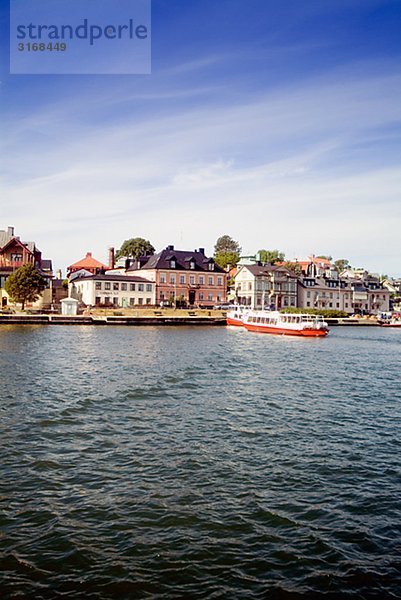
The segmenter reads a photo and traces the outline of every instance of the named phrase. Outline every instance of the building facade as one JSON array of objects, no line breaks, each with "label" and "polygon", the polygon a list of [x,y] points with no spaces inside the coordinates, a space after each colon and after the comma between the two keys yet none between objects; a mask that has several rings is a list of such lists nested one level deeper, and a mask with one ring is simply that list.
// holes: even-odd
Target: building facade
[{"label": "building facade", "polygon": [[253,309],[269,308],[273,310],[279,310],[288,307],[297,307],[297,279],[296,275],[284,267],[271,265],[264,265],[260,264],[240,265],[235,276],[235,295],[236,299],[239,304],[248,306]]},{"label": "building facade", "polygon": [[213,258],[209,258],[205,255],[204,248],[192,251],[185,251],[177,250],[171,245],[153,256],[142,258],[134,262],[126,271],[127,275],[137,274],[155,283],[156,303],[177,304],[183,303],[192,306],[207,307],[226,302],[227,296],[227,273],[216,264]]},{"label": "building facade", "polygon": [[27,242],[21,241],[20,237],[15,235],[14,227],[8,227],[8,230],[0,230],[0,292],[1,308],[7,307],[10,302],[10,298],[4,288],[5,282],[9,275],[21,267],[28,264],[33,264],[41,274],[47,281],[48,285],[36,303],[27,303],[27,306],[31,306],[40,307],[44,305],[50,305],[52,301],[52,293],[50,287],[50,283],[53,276],[51,260],[42,258],[42,254],[34,242]]},{"label": "building facade", "polygon": [[101,306],[109,306],[125,308],[130,308],[155,305],[156,301],[155,288],[155,283],[141,277],[131,276],[98,274],[85,277],[75,278],[69,285],[69,296],[78,300],[80,303],[90,307]]}]

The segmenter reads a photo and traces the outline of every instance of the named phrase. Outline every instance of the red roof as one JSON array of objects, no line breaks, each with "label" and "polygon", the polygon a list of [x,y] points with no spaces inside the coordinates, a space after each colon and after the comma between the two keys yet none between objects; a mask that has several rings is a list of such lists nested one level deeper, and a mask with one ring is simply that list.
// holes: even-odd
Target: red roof
[{"label": "red roof", "polygon": [[89,270],[96,269],[108,269],[108,266],[93,258],[91,252],[87,252],[86,257],[80,260],[68,267],[68,271],[74,270],[85,269]]}]

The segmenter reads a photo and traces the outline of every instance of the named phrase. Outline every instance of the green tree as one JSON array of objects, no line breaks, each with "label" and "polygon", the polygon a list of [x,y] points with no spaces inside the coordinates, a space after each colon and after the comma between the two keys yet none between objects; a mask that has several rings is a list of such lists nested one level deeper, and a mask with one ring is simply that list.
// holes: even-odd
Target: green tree
[{"label": "green tree", "polygon": [[125,240],[121,247],[116,254],[116,260],[120,257],[137,258],[148,255],[152,255],[155,253],[155,249],[151,243],[143,238],[138,237]]},{"label": "green tree", "polygon": [[218,265],[224,269],[229,265],[235,266],[238,262],[240,258],[241,250],[242,250],[238,242],[236,241],[228,235],[223,235],[217,239],[214,249],[214,255],[215,261]]},{"label": "green tree", "polygon": [[302,269],[300,264],[299,263],[287,261],[286,263],[285,261],[283,266],[285,267],[299,277],[300,276],[302,275]]},{"label": "green tree", "polygon": [[271,250],[262,249],[258,251],[259,256],[262,263],[267,264],[275,264],[279,262],[283,262],[285,259],[285,254],[277,249]]},{"label": "green tree", "polygon": [[47,282],[45,278],[38,271],[33,264],[28,264],[19,268],[12,274],[8,277],[5,283],[5,289],[13,302],[20,303],[22,304],[22,310],[24,310],[26,302],[35,302],[39,297],[42,291],[46,288]]},{"label": "green tree", "polygon": [[348,260],[346,259],[339,259],[334,262],[334,265],[339,273],[340,273],[350,266],[350,264]]}]

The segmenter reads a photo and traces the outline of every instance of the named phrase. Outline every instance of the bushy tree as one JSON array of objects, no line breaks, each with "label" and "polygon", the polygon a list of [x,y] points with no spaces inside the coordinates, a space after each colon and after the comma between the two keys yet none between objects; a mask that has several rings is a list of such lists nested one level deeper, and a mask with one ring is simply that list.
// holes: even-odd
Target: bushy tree
[{"label": "bushy tree", "polygon": [[47,282],[45,278],[41,275],[34,265],[30,263],[19,268],[7,278],[5,285],[5,289],[13,302],[20,303],[22,304],[22,310],[24,310],[26,302],[35,302],[39,297],[42,291],[46,288]]},{"label": "bushy tree", "polygon": [[276,249],[270,250],[263,249],[258,251],[260,257],[260,261],[265,264],[275,264],[279,262],[283,262],[285,259],[285,253]]},{"label": "bushy tree", "polygon": [[223,235],[217,239],[214,249],[214,255],[215,261],[218,265],[224,269],[229,265],[235,266],[238,262],[240,258],[241,250],[242,250],[238,242],[236,241],[228,235]]},{"label": "bushy tree", "polygon": [[332,261],[332,256],[330,255],[319,255],[315,257],[319,259],[324,259],[330,262]]},{"label": "bushy tree", "polygon": [[339,259],[334,262],[334,265],[339,273],[340,273],[350,266],[350,264],[348,260],[346,259]]},{"label": "bushy tree", "polygon": [[287,261],[286,263],[285,261],[283,266],[285,267],[299,277],[300,276],[302,275],[302,269],[300,264],[299,263]]},{"label": "bushy tree", "polygon": [[116,260],[120,257],[137,258],[148,255],[152,255],[155,253],[155,249],[151,243],[143,238],[138,237],[125,240],[121,247],[116,254]]}]

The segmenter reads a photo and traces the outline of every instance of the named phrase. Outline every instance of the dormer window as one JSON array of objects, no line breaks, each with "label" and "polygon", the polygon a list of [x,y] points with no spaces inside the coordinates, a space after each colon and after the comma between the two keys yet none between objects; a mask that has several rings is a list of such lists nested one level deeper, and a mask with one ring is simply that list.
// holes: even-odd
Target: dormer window
[{"label": "dormer window", "polygon": [[189,266],[191,270],[195,270],[195,267],[196,265],[194,260],[192,260],[189,262]]},{"label": "dormer window", "polygon": [[215,266],[214,262],[210,262],[208,266],[209,270],[210,271],[214,271]]},{"label": "dormer window", "polygon": [[170,262],[170,268],[172,269],[176,269],[176,264],[177,264],[175,259],[171,259]]}]

